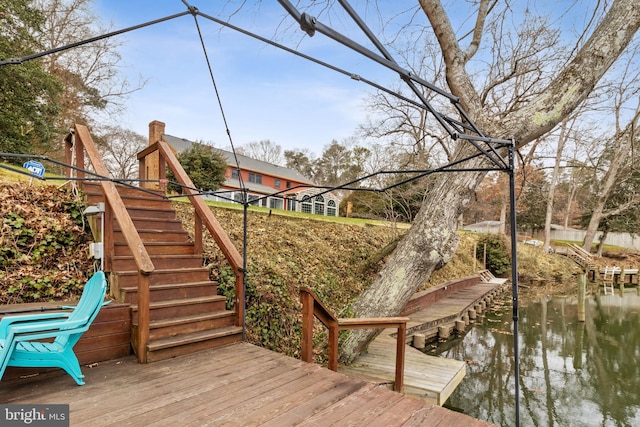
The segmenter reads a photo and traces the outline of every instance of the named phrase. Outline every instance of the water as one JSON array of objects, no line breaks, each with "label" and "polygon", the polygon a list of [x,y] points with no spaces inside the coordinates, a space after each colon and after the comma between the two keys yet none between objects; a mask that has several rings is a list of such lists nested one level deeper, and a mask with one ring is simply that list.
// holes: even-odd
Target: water
[{"label": "water", "polygon": [[[626,289],[623,295],[616,289],[616,295],[600,295],[587,297],[586,322],[577,322],[577,298],[545,297],[535,301],[522,302],[519,310],[520,388],[520,426],[640,426],[640,298],[638,289]],[[440,350],[443,356],[468,361],[466,377],[444,406],[506,427],[515,425],[512,313],[509,300],[504,306],[487,315],[482,324],[474,327],[457,342],[449,343],[450,349]]]}]

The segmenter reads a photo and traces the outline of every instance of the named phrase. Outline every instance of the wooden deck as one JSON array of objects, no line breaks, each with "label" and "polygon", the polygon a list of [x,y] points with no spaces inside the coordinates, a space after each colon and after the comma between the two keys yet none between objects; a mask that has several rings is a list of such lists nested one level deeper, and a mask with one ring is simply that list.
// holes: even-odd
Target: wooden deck
[{"label": "wooden deck", "polygon": [[352,378],[317,365],[307,363],[245,343],[240,343],[149,364],[140,364],[132,357],[102,363],[92,368],[84,367],[86,386],[77,386],[69,376],[58,371],[38,376],[0,382],[0,403],[70,404],[70,426],[256,426],[260,425],[279,426],[305,425],[312,426],[348,425],[357,426],[488,426],[492,424],[410,398],[365,381]]}]

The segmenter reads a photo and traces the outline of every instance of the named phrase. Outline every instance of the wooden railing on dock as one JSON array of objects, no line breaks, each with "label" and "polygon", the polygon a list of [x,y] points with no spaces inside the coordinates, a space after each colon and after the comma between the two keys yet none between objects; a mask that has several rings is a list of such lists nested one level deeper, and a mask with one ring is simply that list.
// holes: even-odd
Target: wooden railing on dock
[{"label": "wooden railing on dock", "polygon": [[577,245],[573,244],[569,244],[566,248],[567,252],[566,255],[584,269],[586,269],[593,265],[592,255],[587,251]]},{"label": "wooden railing on dock", "polygon": [[402,392],[404,383],[404,369],[406,325],[410,319],[406,317],[362,318],[336,318],[311,289],[304,287],[299,290],[303,308],[302,347],[302,361],[313,362],[313,317],[318,318],[329,330],[328,368],[337,372],[338,364],[338,336],[340,330],[363,329],[382,329],[397,328],[396,346],[395,391]]}]

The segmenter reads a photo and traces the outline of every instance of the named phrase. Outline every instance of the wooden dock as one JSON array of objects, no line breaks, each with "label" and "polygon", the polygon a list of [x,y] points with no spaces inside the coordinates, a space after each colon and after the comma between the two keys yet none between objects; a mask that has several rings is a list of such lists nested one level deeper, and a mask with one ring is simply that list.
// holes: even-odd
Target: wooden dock
[{"label": "wooden dock", "polygon": [[446,297],[432,303],[428,307],[407,315],[412,319],[407,325],[407,337],[417,333],[424,333],[428,338],[431,336],[437,336],[439,330],[438,328],[447,326],[451,329],[455,327],[455,321],[461,319],[466,315],[469,316],[469,311],[474,310],[477,315],[480,308],[478,304],[486,308],[487,304],[486,300],[492,298],[491,296],[501,291],[505,281],[497,281],[481,282],[469,287],[452,291]]},{"label": "wooden dock", "polygon": [[[443,405],[451,394],[460,383],[466,374],[466,366],[465,362],[427,355],[411,346],[407,345],[405,356],[404,385],[404,394],[438,406]],[[369,346],[367,352],[357,357],[352,365],[339,367],[339,372],[358,378],[360,378],[392,389],[395,364],[395,338],[391,337],[392,330],[384,330]]]},{"label": "wooden dock", "polygon": [[[467,317],[470,310],[479,315],[481,310],[494,295],[501,291],[507,279],[493,279],[485,281],[473,280],[466,278],[442,286],[428,295],[416,296],[429,301],[426,305],[416,302],[413,307],[423,307],[416,311],[402,314],[412,319],[407,325],[407,342],[411,344],[414,334],[420,333],[434,340],[438,340],[438,334],[444,330],[448,333],[455,328],[455,322]],[[405,362],[404,393],[436,405],[443,405],[463,379],[466,373],[466,364],[462,361],[427,355],[411,346],[407,346]],[[357,357],[353,365],[340,367],[338,371],[392,388],[395,369],[395,339],[392,335],[394,330],[384,330],[369,346],[367,352]],[[442,293],[436,299],[430,298],[435,292]]]},{"label": "wooden dock", "polygon": [[488,426],[492,424],[402,395],[377,385],[334,372],[316,364],[307,363],[246,343],[239,343],[148,364],[139,364],[131,357],[101,363],[93,368],[84,367],[86,386],[77,386],[69,376],[57,371],[37,376],[0,382],[0,402],[19,404],[70,404],[70,426],[295,426],[365,425],[370,426]]}]

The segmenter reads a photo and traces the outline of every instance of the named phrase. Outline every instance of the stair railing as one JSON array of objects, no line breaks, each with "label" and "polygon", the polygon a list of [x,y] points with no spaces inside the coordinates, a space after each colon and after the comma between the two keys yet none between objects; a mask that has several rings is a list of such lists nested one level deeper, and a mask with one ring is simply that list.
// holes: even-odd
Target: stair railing
[{"label": "stair railing", "polygon": [[194,244],[196,252],[201,253],[203,248],[202,237],[204,225],[207,229],[231,266],[236,276],[235,293],[236,326],[241,326],[244,312],[244,281],[243,258],[205,202],[203,198],[196,190],[192,181],[182,167],[170,146],[165,141],[157,141],[138,154],[139,165],[139,177],[142,182],[146,179],[147,161],[156,161],[154,153],[158,153],[157,160],[159,161],[158,172],[158,177],[165,177],[166,166],[168,166],[183,189],[183,195],[187,196],[194,208],[195,215],[194,238]]},{"label": "stair railing", "polygon": [[[149,306],[150,298],[149,291],[150,277],[154,270],[154,265],[120,196],[114,183],[109,180],[100,180],[100,184],[105,197],[105,224],[112,224],[111,218],[116,218],[127,244],[133,255],[138,271],[138,329],[134,344],[139,363],[147,363],[146,350],[149,339]],[[108,177],[109,173],[86,126],[76,123],[74,136],[66,139],[65,153],[66,163],[75,166],[78,178],[85,178],[84,168],[85,153],[97,176]],[[107,226],[104,231],[103,242],[104,247],[103,256],[107,262],[105,267],[110,270],[111,256],[114,252],[113,227]],[[71,177],[72,171],[68,168],[67,177]]]},{"label": "stair railing", "polygon": [[302,318],[302,344],[301,359],[306,362],[313,362],[313,321],[314,315],[329,330],[328,347],[328,370],[338,371],[338,336],[340,330],[367,329],[382,329],[397,328],[396,343],[396,357],[394,391],[402,393],[404,384],[404,373],[406,324],[411,320],[407,317],[359,318],[336,318],[309,287],[301,287],[300,296],[303,307]]}]

